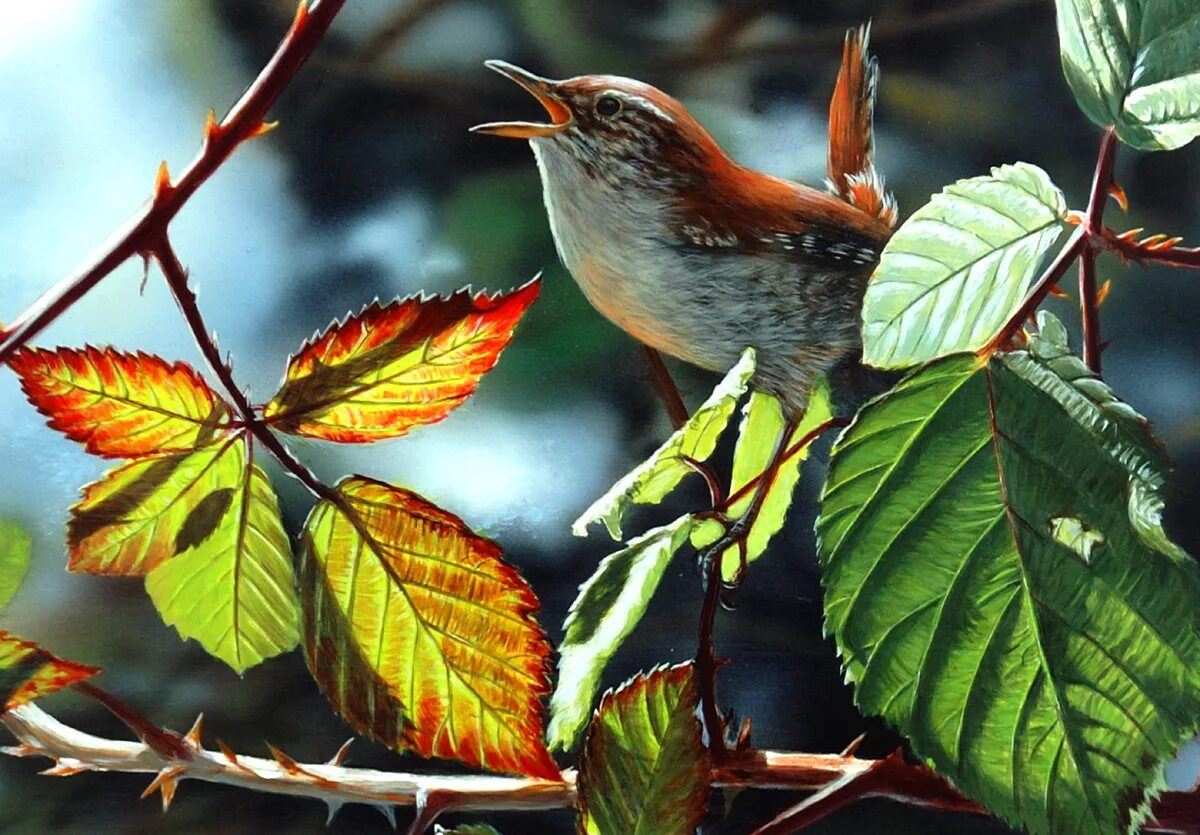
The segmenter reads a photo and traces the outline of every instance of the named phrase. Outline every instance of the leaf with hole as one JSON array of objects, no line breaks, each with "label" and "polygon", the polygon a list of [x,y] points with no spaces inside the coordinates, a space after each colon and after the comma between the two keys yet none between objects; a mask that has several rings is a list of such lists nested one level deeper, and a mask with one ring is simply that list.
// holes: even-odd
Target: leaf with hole
[{"label": "leaf with hole", "polygon": [[288,433],[347,443],[363,443],[402,436],[418,426],[439,421],[473,394],[482,376],[493,368],[527,308],[538,296],[541,281],[535,279],[515,291],[491,295],[463,290],[448,297],[411,297],[384,305],[374,303],[304,345],[288,364],[283,385],[265,409],[264,418],[275,428]]},{"label": "leaf with hole", "polygon": [[24,641],[8,632],[0,631],[0,713],[22,705],[91,677],[99,673],[99,669],[56,658],[36,644]]},{"label": "leaf with hole", "polygon": [[306,521],[299,582],[303,604],[304,653],[311,672],[337,712],[359,732],[398,750],[407,748],[426,757],[445,757],[494,770],[558,780],[559,772],[542,741],[541,698],[548,692],[547,663],[551,647],[532,616],[540,604],[519,573],[502,559],[500,546],[471,532],[461,520],[409,491],[354,475],[338,484],[336,499],[322,499]]},{"label": "leaf with hole", "polygon": [[694,523],[692,517],[685,516],[666,526],[654,529],[630,541],[627,547],[604,558],[595,572],[581,587],[564,624],[564,637],[559,647],[559,677],[550,704],[551,721],[546,735],[551,747],[566,750],[573,748],[589,718],[604,669],[612,656],[641,620],[674,554],[685,544]]},{"label": "leaf with hole", "polygon": [[1082,111],[1099,126],[1115,128],[1118,136],[1129,145],[1144,150],[1169,150],[1183,146],[1200,134],[1200,3],[1195,0],[1057,0],[1057,20],[1063,73]]},{"label": "leaf with hole", "polygon": [[[796,485],[799,481],[801,464],[808,456],[811,442],[798,450],[780,465],[746,538],[744,563],[738,546],[728,548],[722,555],[722,580],[727,583],[737,582],[744,566],[757,559],[766,549],[772,537],[783,527]],[[781,403],[771,395],[755,391],[745,405],[733,462],[730,496],[735,495],[766,470],[785,426]],[[829,386],[822,377],[814,385],[806,411],[787,439],[788,450],[833,417]],[[725,532],[724,525],[710,518],[695,525],[691,533],[691,544],[700,550],[718,541]],[[726,512],[730,519],[737,519],[748,510],[758,487],[753,487],[730,505]]]},{"label": "leaf with hole", "polygon": [[604,697],[588,730],[578,780],[580,819],[579,831],[593,835],[691,835],[705,815],[709,790],[709,764],[697,716],[698,690],[691,662],[640,674]]},{"label": "leaf with hole", "polygon": [[[1146,423],[1064,348],[1062,325],[1042,314],[1042,335],[1025,350],[982,361],[971,355],[950,357],[928,365],[863,410],[835,446],[817,520],[827,619],[863,712],[884,716],[908,736],[916,753],[1005,820],[1036,833],[1125,833],[1142,820],[1166,759],[1196,731],[1200,711],[1200,582],[1193,560],[1166,537],[1160,523],[1167,464]],[[1092,534],[1086,560],[1063,536],[1062,519],[1073,519]]]},{"label": "leaf with hole", "polygon": [[229,407],[212,391],[200,375],[188,365],[139,352],[134,354],[88,346],[81,350],[61,348],[53,351],[34,348],[21,350],[9,361],[31,403],[49,419],[49,425],[84,445],[88,452],[105,457],[132,458],[188,451],[215,441],[228,432]]},{"label": "leaf with hole", "polygon": [[866,291],[863,309],[864,363],[881,368],[904,368],[959,351],[974,351],[983,348],[1017,310],[1038,274],[1041,262],[1063,232],[1067,207],[1062,193],[1041,168],[1024,162],[993,168],[990,175],[961,180],[943,189],[903,223],[886,245]]},{"label": "leaf with hole", "polygon": [[754,350],[748,347],[739,360],[687,422],[650,456],[615,484],[573,523],[572,532],[577,536],[586,536],[588,525],[602,520],[613,540],[621,541],[621,519],[632,504],[657,504],[693,469],[688,461],[703,462],[711,455],[739,400],[745,394],[754,371]]}]

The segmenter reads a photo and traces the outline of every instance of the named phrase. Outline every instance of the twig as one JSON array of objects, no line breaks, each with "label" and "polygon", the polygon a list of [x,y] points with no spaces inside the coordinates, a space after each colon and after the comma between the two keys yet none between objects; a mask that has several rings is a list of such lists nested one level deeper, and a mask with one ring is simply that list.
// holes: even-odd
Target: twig
[{"label": "twig", "polygon": [[1147,263],[1154,263],[1172,267],[1190,269],[1200,269],[1200,247],[1194,248],[1162,245],[1171,243],[1179,239],[1171,239],[1160,244],[1153,244],[1146,246],[1144,242],[1138,242],[1133,235],[1126,233],[1121,236],[1105,226],[1101,231],[1100,243],[1103,248],[1112,252],[1126,262],[1133,261],[1143,265]]},{"label": "twig", "polygon": [[1026,298],[993,339],[976,353],[981,356],[986,356],[1006,346],[1041,304],[1054,286],[1059,281],[1071,264],[1087,244],[1086,239],[1087,233],[1085,227],[1081,225],[1074,231],[1066,244],[1036,282]]},{"label": "twig", "polygon": [[[843,428],[850,423],[849,419],[837,417],[829,419],[815,427],[791,445],[786,451],[780,460],[780,466],[798,454],[826,432],[835,428]],[[760,474],[747,482],[729,495],[717,509],[722,510],[727,509],[744,497],[747,493],[755,488],[764,474]]]},{"label": "twig", "polygon": [[687,421],[689,416],[688,410],[671,375],[658,351],[646,345],[641,345],[648,368],[649,380],[662,402],[672,426],[678,431]]},{"label": "twig", "polygon": [[1113,178],[1117,144],[1116,130],[1110,127],[1103,135],[1095,169],[1084,226],[1086,242],[1080,253],[1079,283],[1083,338],[1083,355],[1085,362],[1092,371],[1099,374],[1101,370],[1101,338],[1096,277],[1096,253],[1101,245],[1104,212]]},{"label": "twig", "polygon": [[[668,55],[663,61],[669,66],[690,69],[776,57],[792,59],[799,55],[807,55],[821,50],[840,51],[844,34],[852,23],[806,28],[802,34],[770,42],[740,46],[730,43],[703,53],[690,49],[685,52]],[[922,14],[899,14],[875,19],[872,29],[872,41],[876,44],[954,28],[964,24],[974,24],[984,18],[1013,12],[1030,6],[1041,5],[1035,0],[977,0],[973,2],[949,4]]]},{"label": "twig", "polygon": [[718,766],[724,764],[727,754],[724,725],[716,696],[716,678],[719,665],[715,656],[715,647],[713,635],[715,620],[720,601],[722,554],[718,554],[705,565],[705,585],[704,598],[698,622],[698,645],[695,664],[695,673],[698,684],[701,717],[708,742],[708,750],[711,761]]},{"label": "twig", "polygon": [[162,729],[147,719],[139,712],[121,700],[86,681],[75,683],[74,689],[101,704],[118,718],[157,754],[165,759],[189,759],[190,753],[182,737],[172,732]]},{"label": "twig", "polygon": [[73,273],[48,290],[29,308],[8,325],[0,343],[0,364],[4,364],[11,356],[67,310],[125,261],[145,249],[147,242],[162,236],[172,220],[196,191],[232,154],[241,143],[261,134],[267,127],[263,121],[267,112],[325,34],[345,0],[317,0],[310,10],[302,3],[294,20],[269,62],[219,123],[213,119],[207,124],[201,149],[179,178],[172,184],[163,166],[153,196],[140,209]]},{"label": "twig", "polygon": [[[201,746],[198,733],[188,734],[191,756],[186,762],[163,758],[145,743],[114,740],[91,735],[61,723],[35,705],[27,704],[8,712],[0,719],[19,742],[4,752],[18,756],[45,756],[55,761],[58,776],[90,771],[160,774],[169,768],[177,781],[192,779],[235,786],[260,792],[318,799],[334,808],[345,803],[416,806],[425,798],[436,798],[441,811],[530,811],[570,808],[576,804],[575,771],[565,770],[561,782],[489,775],[447,776],[380,771],[342,766],[336,757],[329,763],[307,764],[235,754],[228,746],[214,752]],[[879,761],[840,755],[769,751],[732,751],[724,764],[714,767],[711,777],[713,787],[819,791],[836,782],[871,773],[872,791],[861,796],[886,797],[907,805],[958,811],[983,811],[930,770],[895,757]],[[1144,827],[1147,831],[1186,832],[1200,816],[1200,792],[1165,792],[1153,803],[1154,818]]]},{"label": "twig", "polygon": [[222,360],[215,338],[206,327],[194,293],[189,286],[187,273],[180,262],[168,238],[164,235],[147,245],[147,251],[156,260],[200,350],[210,368],[230,397],[244,424],[257,440],[293,475],[315,496],[343,506],[340,494],[320,481],[283,443],[264,423],[232,375],[231,367]]}]

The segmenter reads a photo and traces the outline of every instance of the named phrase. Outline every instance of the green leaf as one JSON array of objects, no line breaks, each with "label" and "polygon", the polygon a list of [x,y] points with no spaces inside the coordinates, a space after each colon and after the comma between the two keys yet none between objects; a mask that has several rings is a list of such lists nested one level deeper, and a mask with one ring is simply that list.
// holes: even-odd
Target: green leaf
[{"label": "green leaf", "polygon": [[1200,0],[1057,0],[1057,17],[1063,73],[1082,111],[1100,127],[1115,127],[1119,137],[1131,146],[1145,150],[1170,150],[1188,143],[1200,133]]},{"label": "green leaf", "polygon": [[590,726],[581,761],[579,779],[580,831],[595,835],[691,835],[704,817],[709,789],[709,765],[697,717],[698,693],[691,662],[642,674],[605,695]]},{"label": "green leaf", "polygon": [[596,571],[581,587],[564,624],[565,636],[559,648],[559,677],[550,704],[550,722],[546,732],[550,747],[565,750],[573,748],[589,717],[603,671],[611,657],[643,617],[673,555],[686,542],[693,523],[692,517],[685,516],[666,526],[656,528],[630,541],[627,547],[604,558]]},{"label": "green leaf", "polygon": [[32,548],[32,541],[28,533],[13,520],[0,519],[0,610],[7,606],[23,582],[28,570]]},{"label": "green leaf", "polygon": [[657,504],[693,469],[685,459],[704,461],[711,455],[739,400],[745,392],[754,371],[754,350],[748,347],[739,360],[687,422],[647,459],[621,479],[579,517],[572,525],[572,532],[577,536],[587,536],[587,526],[601,519],[613,540],[622,540],[621,519],[631,504]]},{"label": "green leaf", "polygon": [[1063,195],[1042,169],[1025,162],[993,168],[990,175],[961,180],[945,188],[904,222],[885,247],[866,292],[863,311],[864,362],[880,368],[904,368],[959,351],[974,351],[984,346],[1016,311],[1037,275],[1040,263],[1062,233],[1067,208]]},{"label": "green leaf", "polygon": [[225,487],[213,491],[198,503],[176,535],[178,554],[155,568],[146,578],[146,590],[166,623],[176,628],[182,637],[196,639],[207,651],[240,673],[268,658],[293,649],[299,642],[300,605],[295,591],[290,544],[281,519],[279,502],[265,473],[246,456],[248,442],[230,444],[217,461],[215,468],[230,475]]},{"label": "green leaf", "polygon": [[[884,716],[910,737],[914,751],[1005,820],[1036,833],[1132,831],[1145,814],[1147,795],[1159,786],[1162,764],[1196,730],[1200,706],[1200,583],[1193,560],[1167,539],[1160,522],[1166,466],[1145,422],[1072,357],[1061,354],[1061,325],[1043,316],[1043,336],[1028,351],[995,357],[985,364],[974,356],[953,356],[929,365],[865,408],[835,446],[817,523],[828,622],[863,711]],[[1062,536],[1064,516],[1095,533],[1087,560]]]},{"label": "green leaf", "polygon": [[[743,418],[734,455],[730,496],[766,470],[784,427],[784,419],[780,402],[770,395],[755,390],[743,410]],[[808,444],[780,466],[746,539],[746,563],[754,561],[765,551],[771,539],[783,526],[800,473],[800,464],[810,455]],[[789,449],[833,417],[828,382],[822,377],[814,385],[807,410],[787,440]],[[691,535],[692,546],[701,549],[717,541],[725,532],[722,524],[710,518],[694,526]],[[734,582],[741,571],[742,563],[738,548],[732,546],[722,554],[722,577],[725,582]],[[753,489],[729,506],[729,518],[738,518],[749,508],[755,493]]]}]

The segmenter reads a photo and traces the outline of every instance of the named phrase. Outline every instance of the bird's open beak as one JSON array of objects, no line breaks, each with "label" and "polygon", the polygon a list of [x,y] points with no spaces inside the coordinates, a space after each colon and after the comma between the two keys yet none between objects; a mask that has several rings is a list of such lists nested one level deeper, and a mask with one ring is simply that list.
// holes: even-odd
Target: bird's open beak
[{"label": "bird's open beak", "polygon": [[529,139],[553,135],[569,127],[573,118],[570,110],[558,95],[556,82],[540,77],[509,63],[498,60],[485,61],[485,66],[512,80],[536,98],[546,110],[550,118],[550,123],[541,123],[518,121],[485,123],[470,128],[471,132],[488,134],[512,138]]}]

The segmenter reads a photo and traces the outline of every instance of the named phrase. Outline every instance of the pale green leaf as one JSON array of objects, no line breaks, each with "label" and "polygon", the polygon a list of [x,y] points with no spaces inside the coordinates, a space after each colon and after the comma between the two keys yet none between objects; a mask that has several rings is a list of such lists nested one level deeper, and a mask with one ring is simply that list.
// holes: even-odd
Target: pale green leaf
[{"label": "pale green leaf", "polygon": [[546,735],[551,748],[567,750],[574,746],[589,717],[603,671],[611,657],[640,621],[673,555],[687,540],[692,523],[691,516],[685,516],[666,526],[654,529],[631,541],[627,547],[604,558],[596,571],[581,587],[564,624],[565,636],[559,648],[559,677],[550,704],[550,720]]},{"label": "pale green leaf", "polygon": [[32,541],[28,533],[16,522],[0,518],[0,610],[8,605],[21,585],[27,573],[31,557]]},{"label": "pale green leaf", "polygon": [[961,180],[948,186],[907,219],[888,242],[866,291],[863,312],[864,362],[882,368],[907,368],[944,355],[983,348],[1019,307],[1036,276],[1043,259],[1062,233],[1067,208],[1063,195],[1043,170],[1027,162],[993,168],[990,175]]},{"label": "pale green leaf", "polygon": [[[865,408],[835,446],[817,525],[828,621],[863,712],[884,716],[908,736],[916,753],[1005,820],[1036,833],[1125,833],[1137,828],[1165,763],[1182,741],[1195,733],[1200,712],[1200,586],[1195,565],[1161,530],[1160,515],[1165,469],[1144,421],[1061,350],[1061,326],[1043,317],[1043,337],[1028,351],[995,357],[986,364],[974,356],[956,356],[932,363]],[[1093,535],[1086,560],[1062,536],[1061,519],[1071,518]]]},{"label": "pale green leaf", "polygon": [[[730,495],[734,495],[767,468],[785,423],[780,402],[771,395],[755,391],[743,409],[743,418],[734,455]],[[747,564],[757,559],[766,549],[771,539],[783,526],[800,473],[800,465],[809,456],[809,444],[784,461],[779,468],[745,541],[745,559]],[[833,417],[828,382],[822,377],[814,385],[807,410],[786,441],[788,450]],[[694,526],[691,535],[692,545],[699,549],[715,543],[724,534],[724,526],[710,518]],[[722,578],[726,583],[735,581],[741,570],[742,558],[737,547],[731,547],[722,554]],[[747,511],[755,495],[756,487],[729,506],[729,518],[736,519]]]},{"label": "pale green leaf", "polygon": [[1142,150],[1169,150],[1186,144],[1200,134],[1200,0],[1057,0],[1057,17],[1061,57],[1065,76],[1083,112],[1101,127],[1114,126],[1121,140]]},{"label": "pale green leaf", "polygon": [[[181,532],[183,549],[146,575],[146,590],[166,623],[175,627],[182,637],[196,639],[207,651],[240,673],[268,658],[296,647],[299,639],[299,602],[295,591],[290,546],[281,518],[278,500],[263,470],[247,459],[245,442],[230,443],[215,462],[212,472],[225,475],[223,485],[199,501]],[[204,529],[205,535],[194,544],[188,544],[187,523]]]},{"label": "pale green leaf", "polygon": [[692,662],[639,675],[605,695],[590,726],[581,761],[578,780],[580,816],[579,831],[591,835],[692,835],[706,813],[710,768],[697,716],[698,692]]},{"label": "pale green leaf", "polygon": [[616,483],[572,524],[572,532],[577,536],[587,536],[587,526],[598,520],[603,522],[613,540],[621,541],[621,519],[631,504],[657,504],[692,470],[685,458],[703,462],[711,455],[739,400],[745,392],[754,371],[754,350],[748,347],[740,359],[717,386],[709,397],[693,414],[686,423],[649,457]]}]

